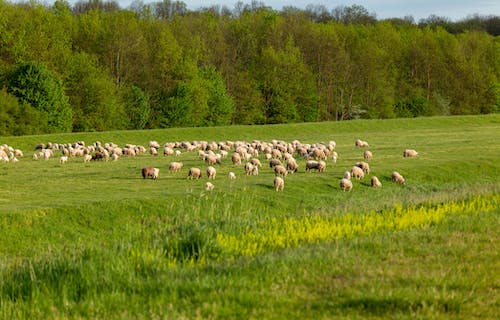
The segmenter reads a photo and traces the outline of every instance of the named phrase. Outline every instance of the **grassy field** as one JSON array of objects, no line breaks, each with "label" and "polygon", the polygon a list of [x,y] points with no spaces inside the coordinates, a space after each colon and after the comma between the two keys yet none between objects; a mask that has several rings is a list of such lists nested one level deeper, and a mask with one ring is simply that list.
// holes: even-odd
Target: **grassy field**
[{"label": "grassy field", "polygon": [[[498,254],[500,199],[500,115],[490,115],[261,126],[246,126],[90,133],[0,138],[0,142],[24,150],[25,156],[17,163],[0,163],[0,317],[7,319],[18,318],[254,318],[277,319],[285,318],[447,318],[451,319],[496,318],[500,305],[498,296],[500,265]],[[311,143],[336,141],[339,158],[336,164],[329,160],[325,173],[304,173],[304,159],[299,160],[299,173],[286,176],[284,192],[274,192],[273,173],[265,163],[258,176],[245,176],[243,166],[233,166],[228,158],[218,167],[213,192],[204,191],[205,177],[197,181],[186,180],[188,167],[207,168],[194,152],[184,152],[178,157],[141,155],[112,162],[84,163],[80,157],[61,165],[57,156],[47,161],[31,161],[35,144],[42,142],[70,143],[81,139],[89,144],[95,141],[146,145],[150,139],[160,142],[181,141],[271,140],[273,139]],[[359,138],[368,141],[375,158],[370,161],[371,174],[366,178],[355,182],[352,192],[341,192],[338,183],[344,172],[362,158],[363,150],[355,147],[353,142]],[[160,168],[160,180],[143,179],[139,171],[146,164]],[[390,182],[391,171],[399,171],[408,180],[404,186]],[[181,173],[168,173],[168,163],[182,160],[184,167]],[[370,175],[377,175],[383,184],[381,190],[369,187]],[[417,149],[419,158],[402,158],[402,151],[407,148]],[[233,170],[238,178],[231,182],[226,175]]]}]

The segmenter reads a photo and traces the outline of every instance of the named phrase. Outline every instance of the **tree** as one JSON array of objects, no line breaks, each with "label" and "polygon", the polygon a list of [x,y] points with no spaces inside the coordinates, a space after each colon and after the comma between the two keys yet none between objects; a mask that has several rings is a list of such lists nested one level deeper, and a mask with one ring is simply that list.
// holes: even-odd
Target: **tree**
[{"label": "tree", "polygon": [[132,86],[125,98],[126,104],[127,102],[126,111],[130,120],[130,128],[140,130],[145,128],[150,116],[151,108],[149,102],[149,98],[140,88],[136,86]]},{"label": "tree", "polygon": [[40,124],[44,132],[50,133],[55,132],[70,132],[72,127],[72,111],[66,95],[65,95],[62,83],[56,76],[41,63],[34,62],[30,62],[18,66],[10,78],[10,82],[8,90],[19,99],[21,103],[29,104],[42,113],[48,122]]}]

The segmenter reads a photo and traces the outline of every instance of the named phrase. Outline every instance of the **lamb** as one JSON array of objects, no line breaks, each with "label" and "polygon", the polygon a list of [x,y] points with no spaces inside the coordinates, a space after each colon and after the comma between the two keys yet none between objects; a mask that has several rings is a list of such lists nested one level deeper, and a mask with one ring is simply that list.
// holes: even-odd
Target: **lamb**
[{"label": "lamb", "polygon": [[281,176],[285,177],[286,176],[288,172],[286,168],[282,165],[278,165],[274,167],[274,171],[276,176]]},{"label": "lamb", "polygon": [[403,176],[397,172],[396,171],[392,173],[391,177],[392,181],[393,181],[400,184],[405,184],[405,180]]},{"label": "lamb", "polygon": [[211,191],[213,190],[215,186],[210,182],[206,182],[205,187],[205,188],[207,191]]},{"label": "lamb", "polygon": [[381,182],[380,181],[376,176],[372,176],[371,179],[371,186],[375,188],[378,188],[382,186]]},{"label": "lamb", "polygon": [[354,178],[359,179],[357,180],[364,178],[364,172],[361,168],[357,166],[353,166],[351,169],[351,176]]},{"label": "lamb", "polygon": [[213,166],[209,166],[206,171],[208,179],[213,179],[211,180],[215,179],[216,174],[216,170]]},{"label": "lamb", "polygon": [[348,179],[344,178],[343,177],[340,181],[340,189],[345,192],[346,191],[351,191],[353,186],[352,181]]},{"label": "lamb", "polygon": [[154,180],[157,180],[159,176],[159,169],[148,166],[143,168],[142,169],[142,173],[143,179],[150,177]]},{"label": "lamb", "polygon": [[274,186],[276,191],[280,191],[279,190],[283,191],[284,189],[284,179],[278,176],[277,175],[274,179]]},{"label": "lamb", "polygon": [[410,149],[405,149],[403,153],[403,157],[407,158],[408,157],[416,157],[418,156],[418,152],[416,150]]},{"label": "lamb", "polygon": [[230,180],[232,180],[236,179],[236,176],[234,172],[229,172],[228,176]]},{"label": "lamb", "polygon": [[202,177],[202,173],[200,168],[193,167],[189,169],[188,176],[187,178],[192,180],[193,179],[197,179],[197,180]]},{"label": "lamb", "polygon": [[364,156],[364,160],[367,161],[372,160],[373,156],[372,152],[367,150],[365,150],[363,156]]},{"label": "lamb", "polygon": [[67,163],[68,159],[68,156],[61,156],[60,159],[60,164],[62,164]]},{"label": "lamb", "polygon": [[169,171],[172,172],[178,172],[182,169],[183,165],[183,163],[179,162],[171,162],[169,166]]}]

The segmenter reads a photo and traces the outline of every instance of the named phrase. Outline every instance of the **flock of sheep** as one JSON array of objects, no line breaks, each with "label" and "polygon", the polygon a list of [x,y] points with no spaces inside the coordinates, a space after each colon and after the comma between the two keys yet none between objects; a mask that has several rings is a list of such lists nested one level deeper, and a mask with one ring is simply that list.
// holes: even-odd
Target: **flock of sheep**
[{"label": "flock of sheep", "polygon": [[[185,152],[197,152],[198,158],[206,163],[207,169],[203,170],[199,167],[192,167],[187,170],[187,179],[200,179],[205,171],[208,181],[205,185],[206,190],[213,190],[217,171],[216,166],[229,161],[236,167],[241,166],[245,175],[250,176],[258,175],[263,166],[261,160],[265,159],[275,176],[273,181],[275,190],[280,191],[284,190],[286,175],[298,172],[299,168],[297,158],[305,159],[305,172],[315,171],[320,173],[325,171],[328,161],[336,163],[339,156],[336,150],[336,142],[308,144],[296,140],[290,143],[284,141],[276,140],[269,142],[254,140],[253,142],[237,141],[214,142],[200,141],[168,142],[162,145],[155,141],[150,141],[147,147],[139,145],[127,144],[121,147],[113,143],[104,143],[96,142],[88,146],[82,141],[78,141],[71,144],[60,144],[56,143],[38,144],[35,149],[32,159],[37,160],[42,159],[47,160],[55,156],[55,152],[60,152],[59,161],[63,165],[68,159],[82,157],[84,162],[117,160],[121,157],[130,157],[146,154],[153,156],[177,156]],[[352,179],[360,180],[370,173],[369,161],[373,159],[373,153],[366,149],[363,153],[364,161],[356,162],[343,176],[340,180],[339,184],[341,191],[351,191],[353,187]],[[23,156],[22,151],[6,145],[0,145],[0,159],[4,161],[14,161]],[[141,168],[142,177],[157,180],[161,169],[149,166]],[[183,163],[179,161],[171,161],[168,168],[171,173],[180,172],[183,168]],[[397,172],[393,172],[391,178],[395,183],[405,184],[405,178]],[[372,187],[377,188],[383,186],[377,176],[371,176],[370,183]],[[417,157],[418,153],[410,148],[403,151],[403,157]],[[355,140],[355,148],[369,148],[367,141]],[[232,180],[236,178],[235,172],[231,171],[227,177]]]}]

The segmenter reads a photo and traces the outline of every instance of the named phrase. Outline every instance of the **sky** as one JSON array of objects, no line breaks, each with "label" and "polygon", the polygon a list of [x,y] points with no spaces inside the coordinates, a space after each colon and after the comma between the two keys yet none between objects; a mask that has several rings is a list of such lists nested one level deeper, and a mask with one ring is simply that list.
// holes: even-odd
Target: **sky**
[{"label": "sky", "polygon": [[[360,5],[366,8],[370,13],[374,13],[378,19],[391,18],[396,17],[401,18],[412,15],[416,22],[433,14],[441,17],[445,17],[455,21],[465,18],[469,15],[477,13],[483,15],[500,15],[500,0],[413,0],[409,1],[405,0],[339,0],[337,1],[327,0],[261,0],[266,5],[272,7],[277,10],[281,10],[285,6],[294,6],[300,8],[305,8],[308,4],[319,5],[323,5],[330,10],[340,5],[349,6],[356,4]],[[207,7],[213,5],[225,5],[232,9],[238,0],[182,0],[190,10],[195,10],[201,7]],[[132,0],[115,0],[124,8],[129,6]],[[143,0],[144,3],[162,1],[160,0]],[[251,3],[251,0],[241,0],[245,3]]]}]

